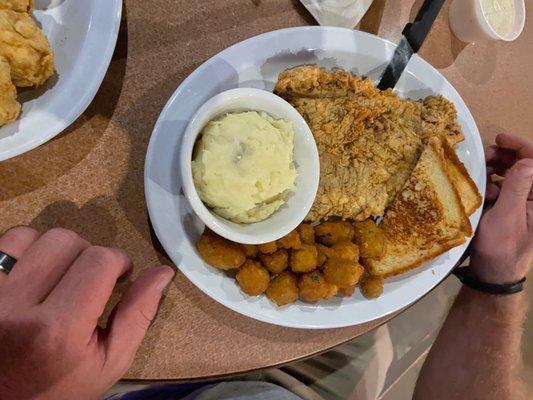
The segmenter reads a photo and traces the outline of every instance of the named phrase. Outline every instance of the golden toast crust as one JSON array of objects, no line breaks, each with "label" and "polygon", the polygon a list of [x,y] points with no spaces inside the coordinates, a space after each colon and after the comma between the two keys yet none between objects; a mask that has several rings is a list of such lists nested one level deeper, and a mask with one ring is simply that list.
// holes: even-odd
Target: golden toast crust
[{"label": "golden toast crust", "polygon": [[[456,188],[451,182],[447,172],[441,138],[430,138],[426,149],[406,184],[387,212],[381,225],[388,242],[388,253],[383,260],[369,260],[367,266],[371,274],[386,277],[394,276],[406,272],[443,253],[465,242],[465,236],[472,235],[472,229]],[[436,156],[440,173],[450,183],[446,186],[451,190],[452,199],[441,199],[431,186],[437,184],[428,178],[427,164],[433,162]],[[459,211],[459,220],[452,226],[447,218],[442,201],[453,201]]]},{"label": "golden toast crust", "polygon": [[464,165],[460,160],[457,155],[455,151],[447,141],[443,141],[443,147],[444,155],[448,163],[452,164],[458,169],[461,174],[462,179],[466,182],[474,194],[475,195],[475,199],[474,203],[467,208],[465,206],[465,212],[469,217],[476,210],[481,206],[483,199],[481,195],[478,190],[477,186],[469,174]]}]

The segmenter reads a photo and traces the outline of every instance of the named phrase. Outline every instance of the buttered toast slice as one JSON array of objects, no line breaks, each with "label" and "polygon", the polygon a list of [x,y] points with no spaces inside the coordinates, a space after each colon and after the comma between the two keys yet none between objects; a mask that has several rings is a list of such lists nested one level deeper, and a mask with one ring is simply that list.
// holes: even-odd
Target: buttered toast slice
[{"label": "buttered toast slice", "polygon": [[468,173],[465,167],[458,157],[454,149],[449,145],[447,141],[442,141],[443,148],[446,164],[448,174],[451,180],[458,192],[465,211],[468,216],[472,215],[482,204],[482,197],[479,192],[476,185]]},{"label": "buttered toast slice", "polygon": [[387,242],[387,252],[381,260],[368,260],[366,267],[370,274],[385,277],[394,276],[412,269],[452,248],[465,242],[465,237],[472,234],[470,222],[460,199],[459,195],[448,174],[442,140],[437,137],[430,139],[410,177],[385,214],[381,226]]}]

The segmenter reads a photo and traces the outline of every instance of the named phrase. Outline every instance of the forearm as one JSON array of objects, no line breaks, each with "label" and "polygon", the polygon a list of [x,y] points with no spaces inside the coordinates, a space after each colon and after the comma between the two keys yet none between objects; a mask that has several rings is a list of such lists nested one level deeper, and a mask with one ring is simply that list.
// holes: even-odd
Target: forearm
[{"label": "forearm", "polygon": [[521,387],[519,383],[517,370],[521,361],[521,342],[523,321],[526,314],[527,304],[523,293],[504,296],[488,295],[463,286],[428,356],[418,379],[414,399],[450,400],[467,398],[471,400],[484,399],[515,400],[520,399]]}]

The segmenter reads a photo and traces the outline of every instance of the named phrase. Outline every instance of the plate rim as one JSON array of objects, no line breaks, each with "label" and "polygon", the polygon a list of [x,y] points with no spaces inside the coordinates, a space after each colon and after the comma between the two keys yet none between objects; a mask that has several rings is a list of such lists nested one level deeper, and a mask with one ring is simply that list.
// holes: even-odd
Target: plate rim
[{"label": "plate rim", "polygon": [[[213,60],[224,55],[236,46],[242,46],[257,39],[272,35],[277,35],[285,32],[314,30],[321,31],[341,31],[347,33],[361,35],[379,39],[394,50],[397,45],[389,40],[367,32],[338,27],[320,26],[301,26],[279,29],[259,34],[240,41],[224,49],[205,60],[179,84],[169,98],[160,113],[152,131],[145,155],[144,182],[144,189],[148,213],[152,226],[157,237],[169,257],[172,261],[170,246],[163,237],[159,224],[154,217],[156,208],[151,201],[149,171],[151,170],[154,157],[150,157],[156,141],[152,140],[163,122],[163,117],[177,98],[183,87],[209,66]],[[309,323],[304,324],[291,321],[282,321],[273,319],[267,316],[254,314],[246,309],[240,309],[230,302],[223,301],[210,292],[207,287],[202,287],[196,284],[186,269],[182,269],[178,263],[176,267],[194,286],[215,301],[237,313],[261,322],[283,327],[298,329],[325,330],[355,326],[380,320],[380,324],[390,319],[394,314],[401,313],[426,296],[451,274],[454,267],[450,267],[449,271],[427,288],[425,292],[409,303],[398,309],[386,312],[376,318],[364,320],[356,323],[342,322],[330,324],[326,327]],[[461,100],[468,115],[474,124],[476,139],[482,143],[478,127],[473,115],[460,94],[444,75],[427,61],[415,53],[412,57],[427,67],[429,71],[447,82]],[[468,238],[464,245],[463,254],[472,239]],[[476,228],[479,223],[479,215],[475,222]],[[479,212],[479,208],[472,216],[476,216]],[[480,156],[485,160],[483,152]],[[481,194],[484,200],[484,193]]]},{"label": "plate rim", "polygon": [[32,150],[49,141],[61,133],[75,122],[87,109],[99,90],[107,72],[115,50],[121,23],[123,4],[123,0],[112,0],[113,10],[109,12],[114,17],[112,33],[106,47],[102,53],[102,62],[96,72],[93,79],[94,81],[91,90],[87,91],[84,96],[80,97],[76,107],[72,107],[65,115],[62,120],[57,122],[53,128],[49,130],[49,134],[35,139],[26,141],[6,150],[0,152],[0,162],[13,158]]}]

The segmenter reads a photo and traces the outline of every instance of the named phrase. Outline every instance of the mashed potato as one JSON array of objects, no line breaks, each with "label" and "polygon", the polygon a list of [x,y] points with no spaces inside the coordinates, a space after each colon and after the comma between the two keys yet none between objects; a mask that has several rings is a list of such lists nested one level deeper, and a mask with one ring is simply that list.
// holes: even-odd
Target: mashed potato
[{"label": "mashed potato", "polygon": [[294,133],[290,122],[274,119],[264,112],[248,111],[228,114],[209,122],[204,128],[196,145],[192,163],[193,179],[200,198],[219,215],[234,222],[245,223],[257,222],[266,219],[282,205],[290,191],[294,189],[294,183],[297,175],[293,161]]}]

